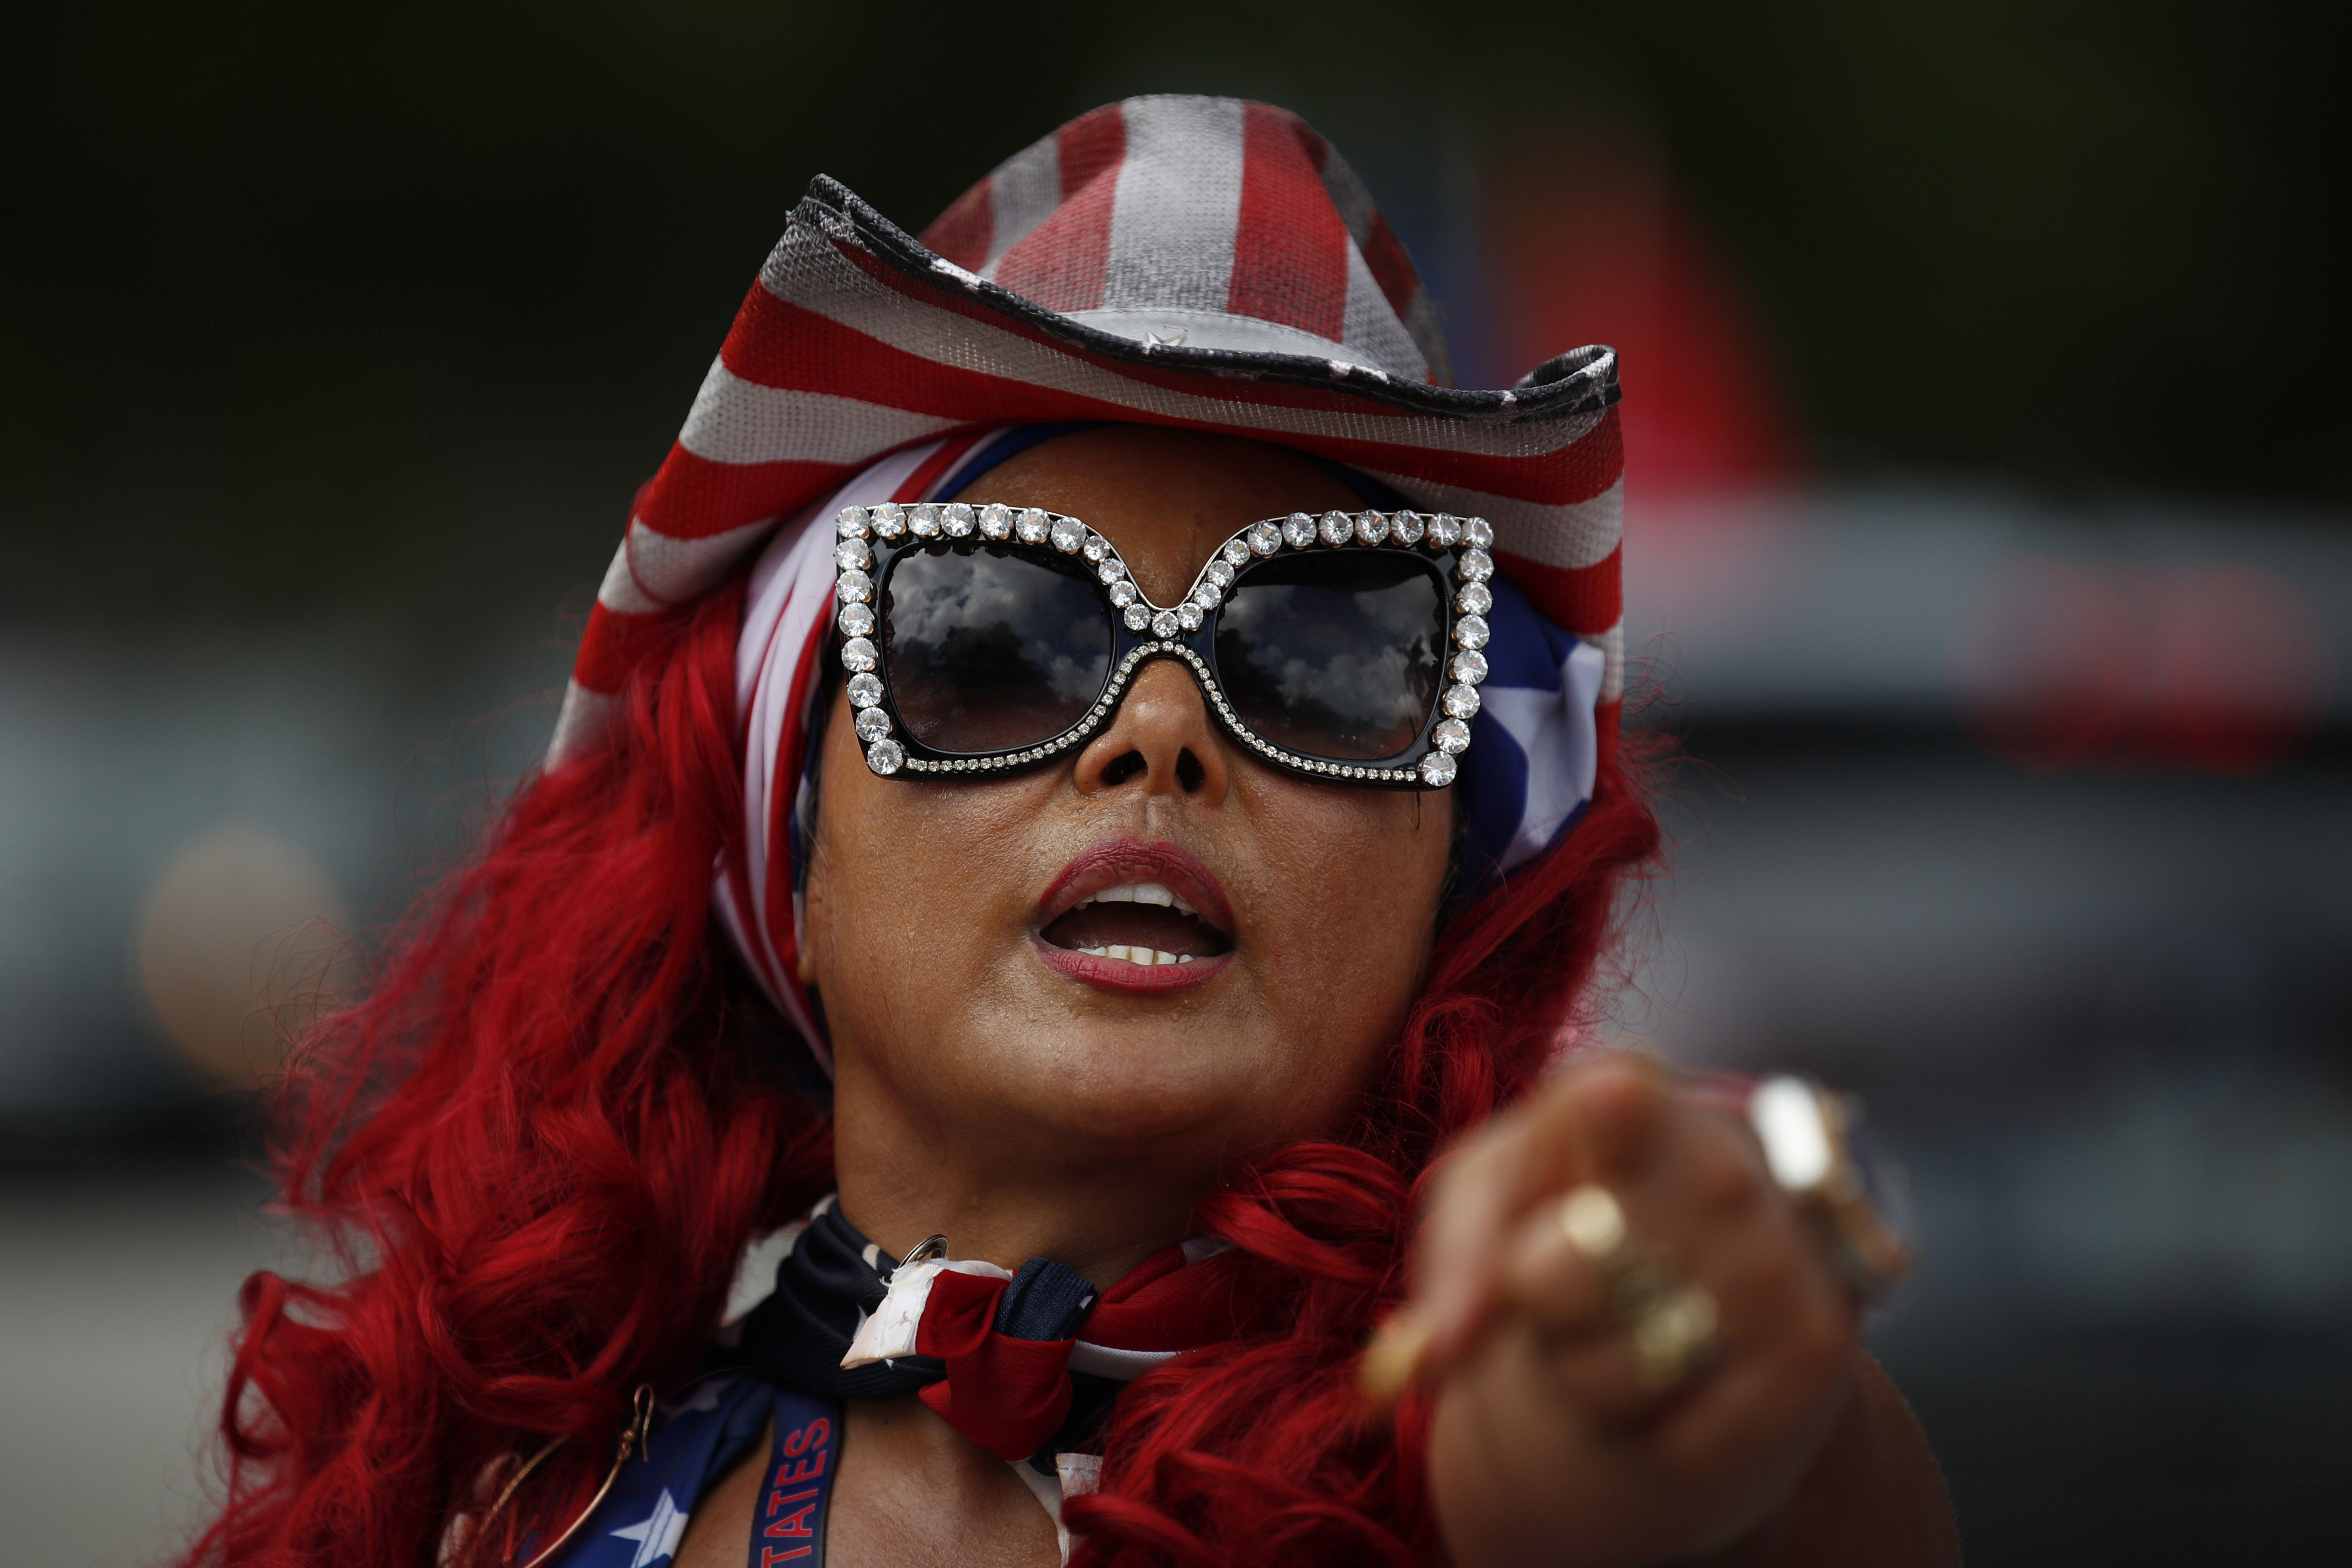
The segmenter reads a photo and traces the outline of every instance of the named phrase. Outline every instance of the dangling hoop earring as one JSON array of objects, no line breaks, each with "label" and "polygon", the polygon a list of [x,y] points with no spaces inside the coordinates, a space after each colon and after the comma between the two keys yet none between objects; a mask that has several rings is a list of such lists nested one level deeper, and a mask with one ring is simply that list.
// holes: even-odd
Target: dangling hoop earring
[{"label": "dangling hoop earring", "polygon": [[[647,1444],[654,1405],[654,1390],[650,1384],[640,1384],[634,1393],[632,1418],[620,1436],[614,1459],[605,1479],[585,1508],[554,1541],[532,1557],[523,1568],[542,1568],[578,1531],[609,1494],[622,1469],[633,1454],[644,1452]],[[528,1477],[568,1439],[562,1435],[551,1439],[509,1480],[483,1519],[480,1531],[486,1533]]]}]

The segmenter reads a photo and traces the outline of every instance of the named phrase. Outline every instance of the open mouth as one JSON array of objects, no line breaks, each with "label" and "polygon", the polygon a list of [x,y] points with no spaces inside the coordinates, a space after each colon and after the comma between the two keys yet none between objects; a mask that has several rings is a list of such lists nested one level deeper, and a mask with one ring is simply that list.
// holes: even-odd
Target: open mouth
[{"label": "open mouth", "polygon": [[1113,838],[1095,845],[1070,862],[1039,902],[1034,948],[1048,967],[1091,984],[1117,991],[1171,992],[1203,984],[1230,965],[1236,948],[1234,916],[1223,887],[1208,868],[1178,845]]},{"label": "open mouth", "polygon": [[1207,921],[1188,901],[1161,883],[1143,881],[1119,884],[1092,894],[1043,928],[1039,936],[1052,946],[1149,966],[1188,963],[1232,952],[1232,938]]}]

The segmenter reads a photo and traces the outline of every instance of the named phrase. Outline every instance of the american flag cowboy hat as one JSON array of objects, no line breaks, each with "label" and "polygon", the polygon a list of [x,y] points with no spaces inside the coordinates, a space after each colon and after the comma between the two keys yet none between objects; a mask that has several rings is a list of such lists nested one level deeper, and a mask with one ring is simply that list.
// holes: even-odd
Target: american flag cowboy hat
[{"label": "american flag cowboy hat", "polygon": [[1622,674],[1619,543],[1622,491],[1614,353],[1596,346],[1559,354],[1503,391],[1454,388],[1433,309],[1405,253],[1353,171],[1318,134],[1286,110],[1230,99],[1158,95],[1092,110],[1005,161],[913,238],[831,178],[814,180],[741,308],[667,459],[638,497],[626,534],[599,590],[550,748],[550,766],[590,744],[649,626],[724,580],[784,525],[880,456],[960,431],[1013,424],[1104,420],[1169,425],[1266,438],[1372,474],[1417,507],[1488,518],[1501,570],[1547,618],[1604,654],[1598,743],[1610,746]]}]

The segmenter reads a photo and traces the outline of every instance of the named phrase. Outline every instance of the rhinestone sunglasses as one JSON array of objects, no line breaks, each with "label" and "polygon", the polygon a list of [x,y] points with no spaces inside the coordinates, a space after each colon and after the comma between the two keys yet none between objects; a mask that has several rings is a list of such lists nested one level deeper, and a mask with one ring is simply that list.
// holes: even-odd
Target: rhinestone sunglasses
[{"label": "rhinestone sunglasses", "polygon": [[1036,509],[956,502],[845,508],[836,517],[837,624],[856,733],[873,773],[1002,775],[1048,763],[1107,724],[1138,668],[1159,657],[1185,662],[1220,724],[1237,742],[1272,765],[1308,777],[1396,788],[1445,787],[1454,781],[1486,674],[1493,531],[1485,520],[1409,510],[1307,513],[1254,522],[1223,542],[1174,606],[1151,604],[1110,542],[1077,519]]}]

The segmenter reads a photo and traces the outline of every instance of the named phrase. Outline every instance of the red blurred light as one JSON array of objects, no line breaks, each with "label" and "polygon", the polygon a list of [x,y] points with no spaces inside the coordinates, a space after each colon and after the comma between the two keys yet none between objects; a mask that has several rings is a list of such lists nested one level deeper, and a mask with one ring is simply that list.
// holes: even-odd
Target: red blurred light
[{"label": "red blurred light", "polygon": [[1961,701],[1988,742],[2021,766],[2048,771],[2090,764],[2162,768],[2251,776],[2289,760],[2315,731],[2327,699],[2329,652],[2318,617],[2305,596],[2274,573],[2242,564],[2154,567],[2021,556],[1990,575],[1962,625],[1955,661]]},{"label": "red blurred light", "polygon": [[1600,342],[1618,349],[1626,395],[1622,415],[1629,491],[1651,500],[1779,487],[1800,477],[1799,446],[1777,368],[1761,342],[1732,271],[1676,187],[1659,153],[1628,126],[1592,120],[1550,146],[1520,148],[1491,173],[1484,195],[1484,237],[1494,300],[1498,358],[1516,374],[1570,347]]}]

